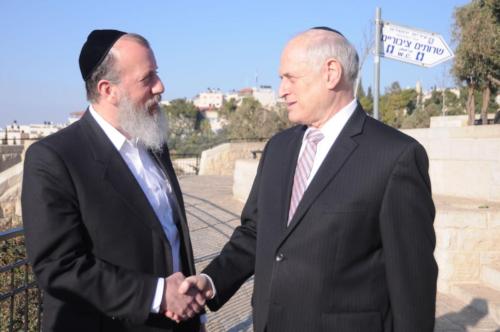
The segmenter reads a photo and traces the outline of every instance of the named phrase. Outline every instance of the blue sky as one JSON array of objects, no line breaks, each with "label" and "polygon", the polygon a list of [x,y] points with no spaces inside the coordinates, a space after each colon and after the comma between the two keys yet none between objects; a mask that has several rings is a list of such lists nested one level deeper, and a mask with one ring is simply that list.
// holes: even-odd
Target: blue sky
[{"label": "blue sky", "polygon": [[[65,122],[69,113],[85,109],[87,104],[78,65],[78,56],[82,45],[91,30],[101,28],[113,28],[141,34],[151,42],[158,62],[160,75],[166,87],[163,98],[168,100],[183,97],[191,98],[199,92],[209,88],[219,88],[225,91],[254,85],[257,72],[259,84],[270,85],[276,90],[279,84],[278,69],[281,50],[287,41],[297,33],[313,26],[326,25],[341,31],[360,51],[363,46],[364,35],[369,34],[377,6],[381,7],[384,20],[442,34],[450,44],[453,9],[470,1],[463,0],[375,1],[371,0],[325,1],[316,0],[298,1],[291,0],[217,1],[140,1],[90,0],[85,1],[25,0],[1,0],[0,7],[0,128],[15,120],[21,123],[39,123],[44,121]],[[448,73],[452,61],[428,69],[387,59],[381,59],[381,91],[393,81],[399,81],[402,87],[413,86],[418,79],[426,90],[434,85],[453,85],[453,80]],[[373,58],[368,56],[362,72],[364,89],[373,83]]]}]

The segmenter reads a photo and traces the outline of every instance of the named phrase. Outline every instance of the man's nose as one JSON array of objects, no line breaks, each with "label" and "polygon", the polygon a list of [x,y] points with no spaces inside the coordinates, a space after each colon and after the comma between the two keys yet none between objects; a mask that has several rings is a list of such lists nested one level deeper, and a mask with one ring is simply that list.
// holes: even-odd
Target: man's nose
[{"label": "man's nose", "polygon": [[285,81],[285,79],[282,79],[279,86],[278,93],[278,94],[280,98],[284,98],[289,92],[288,91],[288,85]]},{"label": "man's nose", "polygon": [[156,82],[152,89],[152,93],[155,95],[162,94],[165,90],[165,88],[160,78],[158,77]]}]

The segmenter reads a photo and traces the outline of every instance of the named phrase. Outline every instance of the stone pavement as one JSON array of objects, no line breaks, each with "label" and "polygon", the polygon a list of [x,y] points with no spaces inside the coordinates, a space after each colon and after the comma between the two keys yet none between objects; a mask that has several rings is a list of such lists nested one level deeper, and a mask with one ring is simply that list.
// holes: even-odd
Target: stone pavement
[{"label": "stone pavement", "polygon": [[[217,255],[232,233],[233,228],[239,225],[239,214],[244,204],[232,198],[232,178],[225,176],[186,176],[179,178],[186,206],[197,271],[202,269]],[[474,309],[472,305],[463,303],[457,299],[445,294],[437,294],[436,323],[435,332],[500,332],[500,327],[492,321]],[[226,331],[235,332],[252,331],[252,322],[250,300],[252,292],[253,281],[251,277],[224,307],[217,312],[208,312],[208,332]],[[472,301],[485,301],[479,298]]]}]

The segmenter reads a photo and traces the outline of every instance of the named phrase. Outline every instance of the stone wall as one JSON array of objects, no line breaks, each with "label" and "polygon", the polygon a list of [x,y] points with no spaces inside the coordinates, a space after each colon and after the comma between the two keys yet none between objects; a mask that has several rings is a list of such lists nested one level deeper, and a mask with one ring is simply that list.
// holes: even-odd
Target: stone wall
[{"label": "stone wall", "polygon": [[468,115],[458,115],[454,116],[437,116],[431,117],[430,122],[430,127],[432,128],[445,127],[449,128],[450,127],[467,127],[468,125]]},{"label": "stone wall", "polygon": [[453,128],[434,128],[405,130],[402,131],[418,140],[426,148],[430,161],[430,174],[434,194],[487,200],[500,202],[500,125],[459,127]]},{"label": "stone wall", "polygon": [[[487,201],[500,202],[500,125],[458,127],[448,128],[444,127],[404,130],[403,132],[415,138],[426,148],[430,161],[430,167],[429,171],[434,195],[438,195],[477,199]],[[242,154],[242,158],[249,159],[249,155]],[[230,149],[221,146],[218,148]],[[245,193],[244,189],[238,190]]]},{"label": "stone wall", "polygon": [[24,149],[24,145],[0,145],[0,173],[12,166],[16,164],[21,162],[22,158],[22,153]]},{"label": "stone wall", "polygon": [[241,202],[245,203],[247,199],[251,189],[256,173],[259,160],[255,159],[241,159],[236,161],[235,166],[233,180],[233,196]]},{"label": "stone wall", "polygon": [[227,143],[219,145],[211,149],[203,151],[201,157],[199,175],[220,175],[233,176],[234,168],[236,160],[241,159],[252,159],[252,151],[260,151],[265,147],[265,142],[245,142],[243,143]]},{"label": "stone wall", "polygon": [[0,145],[0,231],[21,226],[21,206],[20,202],[22,179],[24,154],[26,150],[36,139],[34,140],[23,140],[23,145],[9,146]]},{"label": "stone wall", "polygon": [[16,222],[20,220],[21,212],[20,200],[23,166],[22,162],[0,173],[0,230],[3,230],[18,226]]},{"label": "stone wall", "polygon": [[482,270],[486,267],[500,265],[500,203],[487,203],[475,200],[464,200],[448,197],[435,197],[437,208],[437,213],[434,225],[437,243],[435,253],[435,257],[439,267],[438,290],[445,293],[450,292],[453,286],[465,283],[470,284],[481,283],[482,277]]}]

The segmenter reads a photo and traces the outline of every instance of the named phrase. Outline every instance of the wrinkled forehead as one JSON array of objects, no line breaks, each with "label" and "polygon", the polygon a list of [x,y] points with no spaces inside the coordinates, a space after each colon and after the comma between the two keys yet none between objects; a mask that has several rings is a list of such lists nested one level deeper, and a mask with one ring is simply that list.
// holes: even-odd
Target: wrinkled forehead
[{"label": "wrinkled forehead", "polygon": [[114,54],[116,58],[116,67],[121,73],[126,72],[135,73],[138,75],[142,75],[157,68],[156,60],[153,51],[148,47],[133,40],[128,40],[124,38],[119,40],[113,48]]},{"label": "wrinkled forehead", "polygon": [[304,61],[306,58],[306,53],[308,42],[304,37],[298,36],[289,41],[285,46],[282,52],[281,59],[282,61],[286,59],[289,60],[300,61]]},{"label": "wrinkled forehead", "polygon": [[304,48],[299,44],[288,44],[283,51],[281,58],[279,70],[279,76],[300,76],[310,71],[312,64],[306,53]]}]

